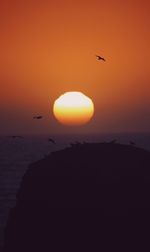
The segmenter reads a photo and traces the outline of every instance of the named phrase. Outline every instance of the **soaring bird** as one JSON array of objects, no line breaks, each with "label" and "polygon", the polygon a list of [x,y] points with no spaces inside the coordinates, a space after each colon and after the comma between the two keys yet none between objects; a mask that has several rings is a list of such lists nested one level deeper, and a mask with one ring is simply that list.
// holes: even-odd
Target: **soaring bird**
[{"label": "soaring bird", "polygon": [[52,144],[56,144],[57,143],[53,140],[55,139],[49,138],[48,141],[54,143]]},{"label": "soaring bird", "polygon": [[97,60],[101,60],[106,61],[104,58],[98,55],[94,55],[97,57]]},{"label": "soaring bird", "polygon": [[42,119],[44,117],[42,116],[34,116],[33,119]]}]

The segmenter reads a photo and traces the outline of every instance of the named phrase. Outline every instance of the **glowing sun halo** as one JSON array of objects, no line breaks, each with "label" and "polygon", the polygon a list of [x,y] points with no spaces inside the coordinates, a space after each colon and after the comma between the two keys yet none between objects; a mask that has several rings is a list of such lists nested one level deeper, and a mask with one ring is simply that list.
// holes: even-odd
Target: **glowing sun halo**
[{"label": "glowing sun halo", "polygon": [[67,125],[79,125],[86,124],[92,117],[94,113],[94,105],[91,99],[82,93],[80,92],[66,92],[66,93],[62,95],[57,99],[55,101],[53,107],[53,112],[56,119],[61,123]]}]

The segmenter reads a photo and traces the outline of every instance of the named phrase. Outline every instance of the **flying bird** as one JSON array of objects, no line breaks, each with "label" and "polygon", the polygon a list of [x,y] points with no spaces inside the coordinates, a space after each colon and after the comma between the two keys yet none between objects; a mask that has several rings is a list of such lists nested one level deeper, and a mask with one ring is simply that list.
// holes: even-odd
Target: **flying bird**
[{"label": "flying bird", "polygon": [[101,60],[106,61],[105,58],[102,57],[98,55],[94,55],[98,58],[96,59],[100,61]]},{"label": "flying bird", "polygon": [[56,144],[55,140],[51,138],[49,138],[48,141],[54,144]]},{"label": "flying bird", "polygon": [[42,119],[44,117],[42,116],[34,116],[33,119]]}]

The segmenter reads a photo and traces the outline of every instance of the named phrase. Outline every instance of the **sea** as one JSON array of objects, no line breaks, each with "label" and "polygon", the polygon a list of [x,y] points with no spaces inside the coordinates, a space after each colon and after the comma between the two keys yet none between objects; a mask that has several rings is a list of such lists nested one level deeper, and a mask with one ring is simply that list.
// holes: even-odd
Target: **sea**
[{"label": "sea", "polygon": [[[62,149],[68,146],[72,143],[81,142],[79,143],[88,142],[109,142],[115,140],[119,143],[123,143],[128,144],[132,141],[138,147],[140,147],[150,151],[150,133],[121,133],[119,134],[101,134],[79,135],[26,135],[21,138],[13,138],[9,136],[1,136],[0,139],[0,249],[2,248],[4,239],[4,230],[7,223],[8,218],[11,208],[15,207],[16,201],[16,194],[20,186],[23,176],[28,168],[28,165],[33,162],[41,159],[52,152],[57,150]],[[53,138],[54,142],[50,141],[48,140]]]}]

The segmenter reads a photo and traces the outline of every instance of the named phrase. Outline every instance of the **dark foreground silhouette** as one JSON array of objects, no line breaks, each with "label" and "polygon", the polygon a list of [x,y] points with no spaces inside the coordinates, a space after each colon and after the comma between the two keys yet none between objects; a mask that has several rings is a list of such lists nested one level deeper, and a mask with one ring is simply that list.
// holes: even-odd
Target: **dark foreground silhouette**
[{"label": "dark foreground silhouette", "polygon": [[[19,191],[17,197],[17,203],[16,208],[12,210],[5,232],[5,243],[4,252],[13,251],[17,252],[32,251],[85,251],[88,249],[91,251],[107,251],[116,249],[113,244],[119,244],[123,236],[126,241],[122,242],[123,249],[127,246],[126,251],[134,251],[136,246],[130,250],[127,244],[127,237],[131,237],[132,242],[137,245],[141,238],[137,238],[139,233],[139,223],[145,217],[147,222],[150,215],[150,154],[149,152],[131,145],[123,145],[115,143],[105,143],[81,144],[72,144],[72,147],[59,151],[53,153],[42,160],[30,165],[24,177]],[[121,224],[119,228],[119,221],[114,218],[119,216],[126,216],[130,224]],[[109,220],[110,216],[113,217],[115,223],[111,229]],[[133,220],[136,220],[134,225],[131,224]],[[115,230],[116,225],[118,229],[117,234]],[[146,231],[144,229],[140,229],[142,233]],[[142,251],[144,248],[144,243],[142,243]],[[121,247],[119,251],[124,251]]]}]

